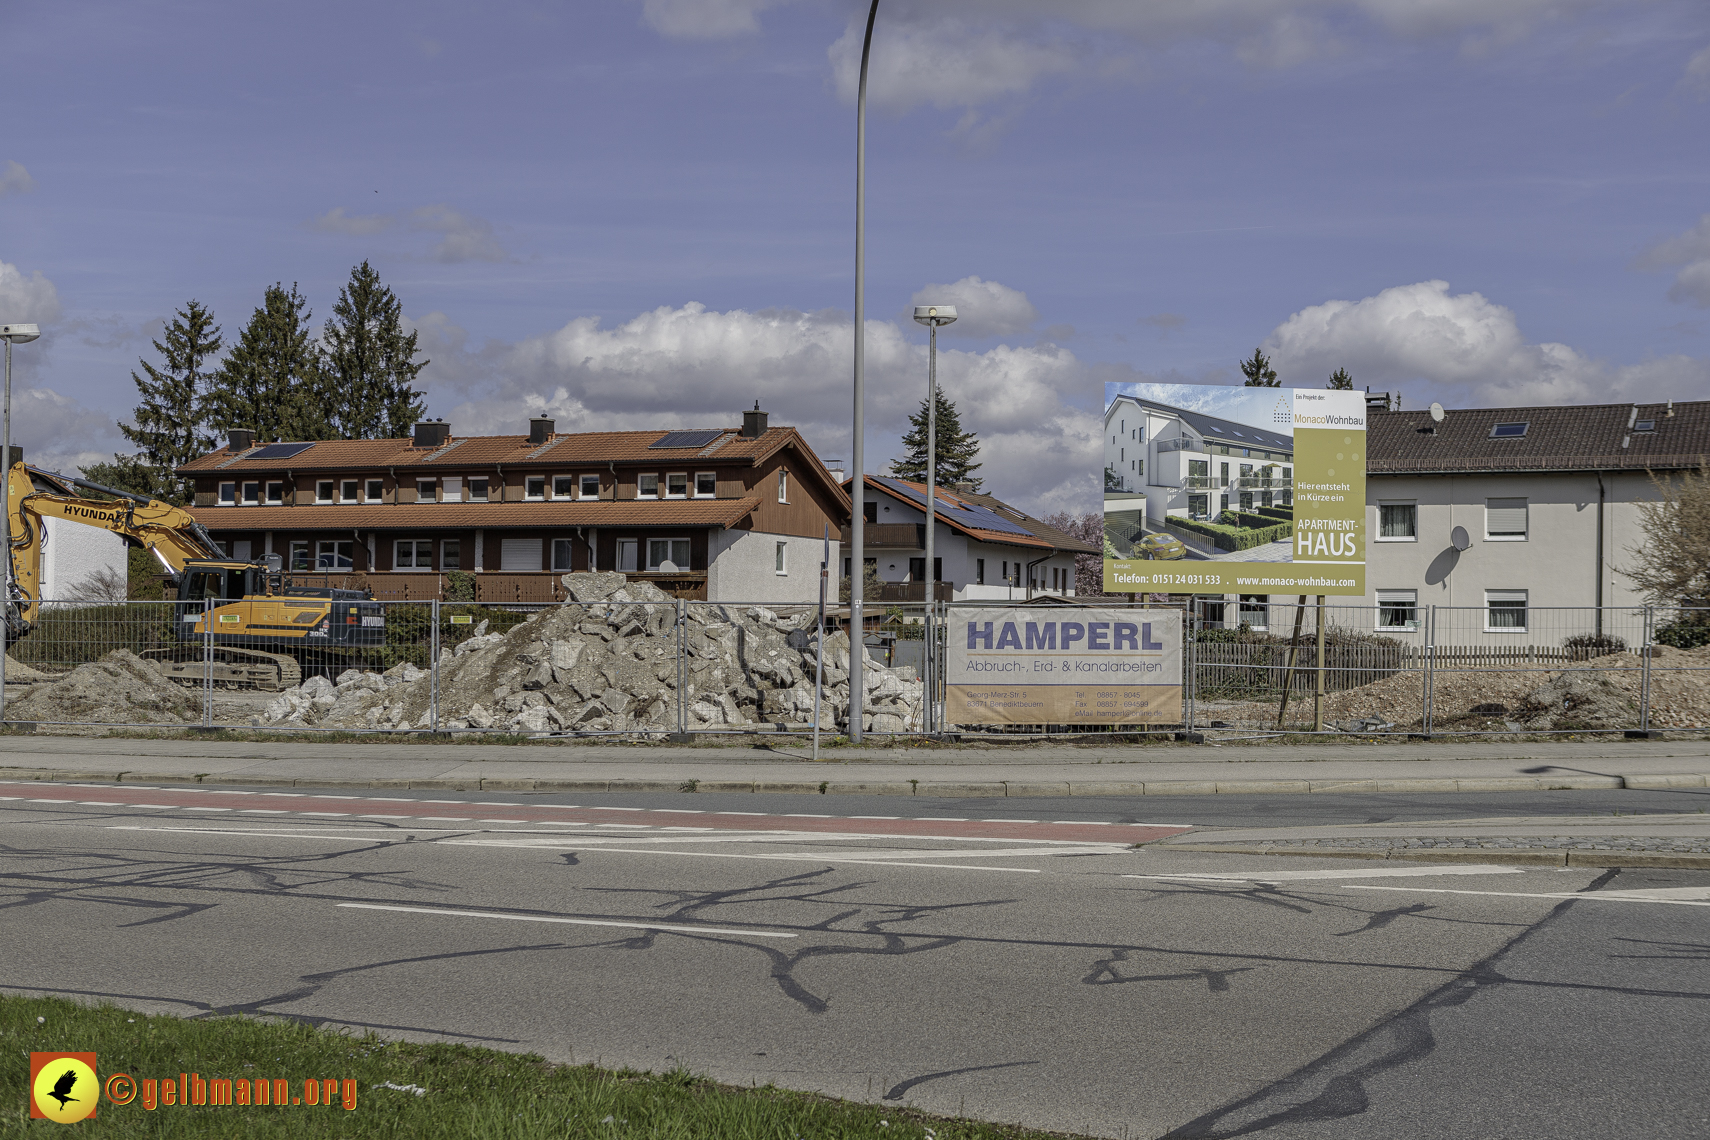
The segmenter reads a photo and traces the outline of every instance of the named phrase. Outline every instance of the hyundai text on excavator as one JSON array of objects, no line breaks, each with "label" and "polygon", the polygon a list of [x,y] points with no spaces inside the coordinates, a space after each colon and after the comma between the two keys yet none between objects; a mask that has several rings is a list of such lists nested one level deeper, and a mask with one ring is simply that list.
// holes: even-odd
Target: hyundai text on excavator
[{"label": "hyundai text on excavator", "polygon": [[[296,585],[281,570],[277,554],[256,562],[227,559],[207,531],[187,511],[166,503],[16,462],[7,472],[7,514],[11,567],[2,625],[7,645],[27,635],[38,621],[42,553],[46,538],[44,519],[58,518],[106,530],[153,553],[176,585],[173,647],[143,650],[138,656],[154,661],[173,679],[200,686],[210,675],[217,685],[275,691],[298,685],[306,668],[327,670],[356,659],[358,651],[385,643],[384,610],[367,591]],[[113,497],[109,500],[78,495],[78,488]]]}]

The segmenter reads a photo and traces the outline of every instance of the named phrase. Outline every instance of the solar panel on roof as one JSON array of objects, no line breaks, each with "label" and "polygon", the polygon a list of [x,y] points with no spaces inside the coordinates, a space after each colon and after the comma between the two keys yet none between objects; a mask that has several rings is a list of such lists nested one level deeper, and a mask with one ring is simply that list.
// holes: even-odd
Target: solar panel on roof
[{"label": "solar panel on roof", "polygon": [[649,445],[649,449],[678,448],[698,448],[706,446],[724,433],[724,429],[699,429],[669,432],[656,441]]},{"label": "solar panel on roof", "polygon": [[265,446],[259,450],[243,457],[247,460],[270,460],[289,459],[313,446],[313,442],[302,442],[298,443],[278,443]]}]

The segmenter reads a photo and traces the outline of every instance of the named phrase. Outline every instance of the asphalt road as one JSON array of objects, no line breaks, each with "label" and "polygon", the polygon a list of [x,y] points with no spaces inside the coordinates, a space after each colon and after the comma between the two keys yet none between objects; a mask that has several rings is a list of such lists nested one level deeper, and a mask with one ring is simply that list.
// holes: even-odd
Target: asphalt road
[{"label": "asphalt road", "polygon": [[1710,872],[1452,867],[1176,852],[1127,844],[1170,831],[1135,823],[1208,825],[1684,810],[1678,794],[1637,792],[1406,796],[1169,797],[1168,801],[924,800],[744,796],[373,795],[41,783],[1,788],[0,989],[77,994],[163,1012],[238,1010],[542,1052],[553,1059],[671,1068],[1109,1137],[1699,1137],[1710,1133],[1699,1046],[1710,1026],[1704,971]]}]

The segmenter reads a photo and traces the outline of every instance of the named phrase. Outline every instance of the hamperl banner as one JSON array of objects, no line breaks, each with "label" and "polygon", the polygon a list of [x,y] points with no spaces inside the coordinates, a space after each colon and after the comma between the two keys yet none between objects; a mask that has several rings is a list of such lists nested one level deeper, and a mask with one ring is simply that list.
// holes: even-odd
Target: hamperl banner
[{"label": "hamperl banner", "polygon": [[1365,393],[1344,390],[1136,383],[1106,385],[1103,477],[1105,524],[1104,584],[1107,593],[1363,595],[1366,587],[1365,482]]},{"label": "hamperl banner", "polygon": [[1182,714],[1182,625],[1179,610],[1128,609],[953,608],[948,613],[947,719],[950,723],[1100,725],[1180,723]]}]

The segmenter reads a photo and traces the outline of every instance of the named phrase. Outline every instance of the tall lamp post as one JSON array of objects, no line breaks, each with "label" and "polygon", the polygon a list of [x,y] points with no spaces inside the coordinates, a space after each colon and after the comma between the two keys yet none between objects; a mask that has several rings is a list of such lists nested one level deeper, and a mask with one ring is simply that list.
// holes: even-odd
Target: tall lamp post
[{"label": "tall lamp post", "polygon": [[[927,501],[924,547],[926,584],[924,598],[929,608],[936,600],[937,573],[935,556],[936,504],[936,335],[939,327],[952,323],[958,318],[955,306],[915,306],[913,317],[916,322],[929,327],[929,363],[927,393],[927,437],[925,479],[927,488]],[[931,714],[933,697],[929,695],[927,707],[927,729],[931,728]]]},{"label": "tall lamp post", "polygon": [[866,91],[871,41],[879,0],[871,0],[864,36],[859,75],[857,109],[855,303],[854,308],[852,485],[850,657],[849,676],[850,690],[849,735],[852,742],[859,743],[863,740],[864,693],[862,661],[864,652],[864,512],[865,496],[864,471],[864,288]]},{"label": "tall lamp post", "polygon": [[5,721],[5,664],[9,651],[12,634],[13,610],[11,571],[12,551],[10,530],[9,479],[14,457],[10,443],[12,375],[12,345],[35,341],[40,336],[38,324],[30,323],[0,324],[0,339],[5,340],[4,401],[0,416],[4,426],[0,430],[0,456],[4,457],[7,502],[4,509],[3,531],[5,538],[4,567],[0,571],[0,589],[4,595],[0,601],[0,660],[0,725]]}]

